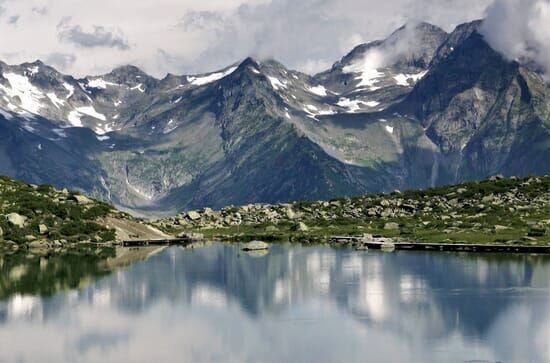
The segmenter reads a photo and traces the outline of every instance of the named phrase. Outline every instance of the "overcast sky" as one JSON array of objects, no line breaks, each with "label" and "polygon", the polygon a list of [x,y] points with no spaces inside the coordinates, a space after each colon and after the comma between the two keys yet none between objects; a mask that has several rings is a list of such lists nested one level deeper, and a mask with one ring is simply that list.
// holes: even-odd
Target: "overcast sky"
[{"label": "overcast sky", "polygon": [[[312,73],[326,68],[356,45],[366,41],[382,38],[406,22],[425,20],[450,31],[459,23],[486,16],[489,8],[493,21],[489,30],[499,33],[499,17],[514,16],[513,6],[527,3],[540,7],[545,14],[539,21],[544,30],[550,30],[544,23],[550,14],[549,0],[213,0],[0,0],[0,59],[11,64],[40,59],[64,72],[78,76],[106,73],[116,66],[124,64],[133,64],[160,78],[167,73],[186,74],[211,71],[240,60],[249,55],[259,58],[275,58],[289,67]],[[505,39],[495,36],[495,44],[507,48]],[[546,31],[538,40],[545,42],[548,36]]]}]

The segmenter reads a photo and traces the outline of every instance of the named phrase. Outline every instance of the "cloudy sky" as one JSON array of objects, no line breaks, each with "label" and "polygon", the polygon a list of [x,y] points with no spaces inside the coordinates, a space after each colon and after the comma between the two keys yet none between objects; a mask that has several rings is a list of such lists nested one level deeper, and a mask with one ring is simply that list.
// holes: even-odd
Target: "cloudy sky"
[{"label": "cloudy sky", "polygon": [[[134,64],[160,78],[167,73],[186,74],[211,71],[242,59],[249,55],[259,58],[273,57],[289,67],[311,73],[327,68],[357,44],[384,37],[404,23],[424,20],[440,26],[449,32],[458,23],[488,16],[491,20],[485,29],[495,46],[515,58],[533,50],[533,45],[550,45],[550,0],[240,0],[0,0],[0,59],[11,64],[40,59],[64,72],[78,76],[104,73],[119,65]],[[550,57],[548,50],[537,51],[534,56],[540,58],[542,63]]]}]

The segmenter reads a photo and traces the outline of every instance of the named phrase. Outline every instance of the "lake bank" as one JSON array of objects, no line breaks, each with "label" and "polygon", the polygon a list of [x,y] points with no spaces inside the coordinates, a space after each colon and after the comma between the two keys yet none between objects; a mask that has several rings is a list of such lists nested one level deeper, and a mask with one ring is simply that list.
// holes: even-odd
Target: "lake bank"
[{"label": "lake bank", "polygon": [[247,241],[254,240],[313,243],[324,243],[334,236],[363,236],[368,239],[377,238],[388,238],[393,242],[451,244],[466,244],[520,246],[550,246],[550,176],[542,177],[516,178],[495,177],[482,181],[429,189],[368,195],[354,198],[344,198],[327,201],[287,203],[279,204],[254,204],[238,207],[231,206],[217,211],[208,208],[184,213],[174,217],[157,221],[153,225],[174,235],[197,233],[209,238],[233,241]]}]

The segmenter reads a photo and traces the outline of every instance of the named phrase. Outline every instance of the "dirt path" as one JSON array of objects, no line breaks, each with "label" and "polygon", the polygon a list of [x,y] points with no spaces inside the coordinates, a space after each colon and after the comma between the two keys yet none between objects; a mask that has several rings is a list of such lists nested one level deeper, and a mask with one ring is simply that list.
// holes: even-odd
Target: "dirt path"
[{"label": "dirt path", "polygon": [[144,240],[166,239],[174,237],[161,231],[151,226],[134,221],[110,217],[106,217],[102,224],[109,228],[115,229],[116,233],[116,240],[118,241],[138,239]]}]

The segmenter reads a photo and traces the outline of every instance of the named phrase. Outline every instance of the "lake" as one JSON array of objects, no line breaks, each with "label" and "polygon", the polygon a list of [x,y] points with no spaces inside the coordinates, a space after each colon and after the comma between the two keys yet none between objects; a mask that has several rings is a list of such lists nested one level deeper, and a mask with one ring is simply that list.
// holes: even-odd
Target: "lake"
[{"label": "lake", "polygon": [[0,362],[360,362],[550,362],[550,256],[448,253],[359,251],[323,246],[273,245],[267,255],[244,253],[237,245],[214,243],[195,249],[175,247],[161,249],[119,250],[114,255],[89,260],[76,256],[51,257],[23,256],[3,256],[0,261]]}]

